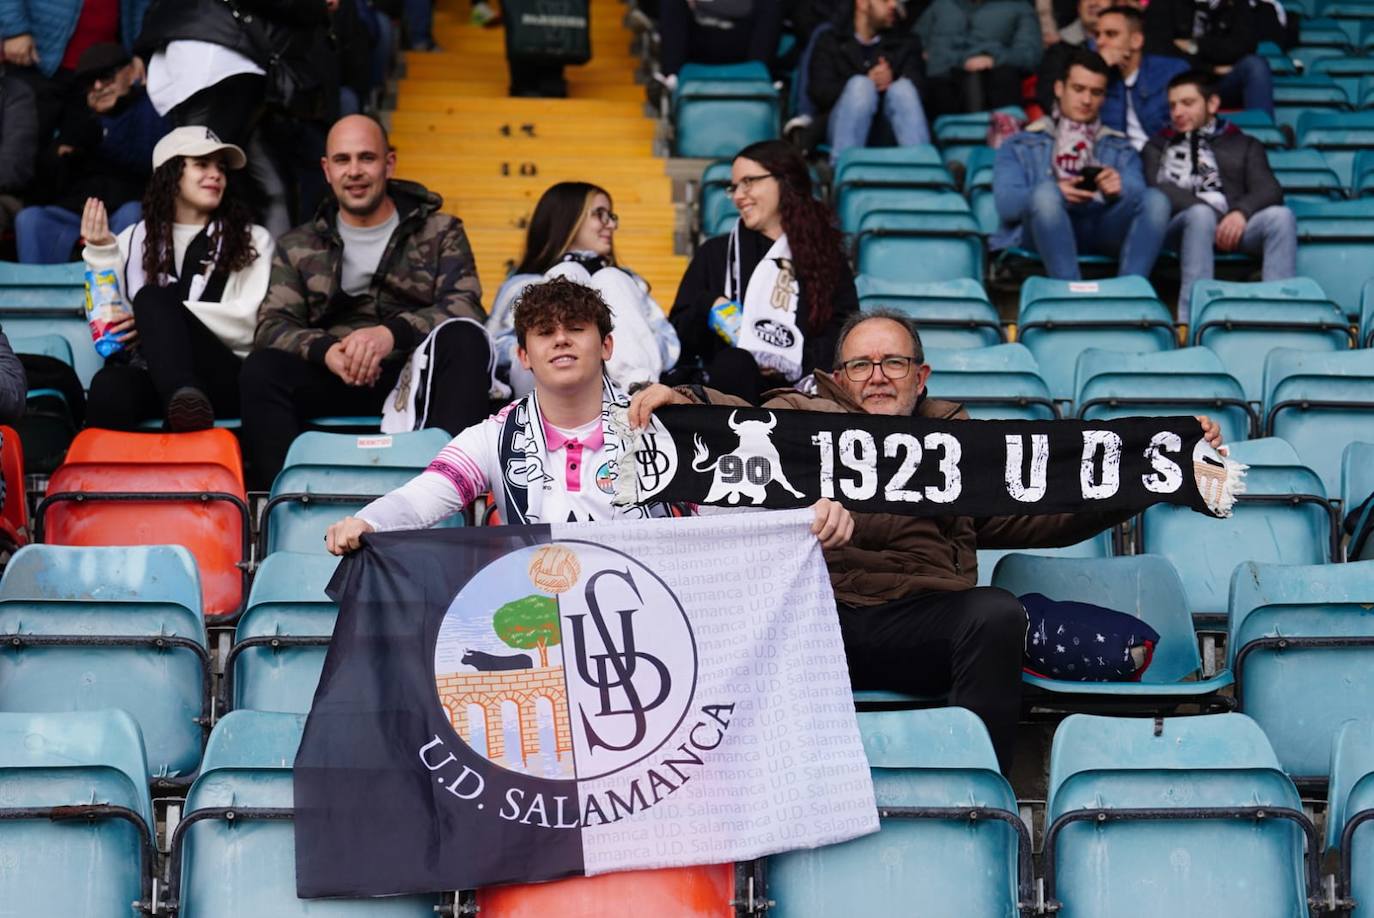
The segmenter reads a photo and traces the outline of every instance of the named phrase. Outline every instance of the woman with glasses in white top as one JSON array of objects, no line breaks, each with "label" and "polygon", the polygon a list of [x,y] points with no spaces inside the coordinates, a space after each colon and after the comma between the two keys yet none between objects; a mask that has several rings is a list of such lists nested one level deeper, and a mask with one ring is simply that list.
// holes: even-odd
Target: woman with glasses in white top
[{"label": "woman with glasses in white top", "polygon": [[674,383],[702,383],[758,404],[764,391],[806,384],[815,369],[830,370],[841,324],[858,309],[856,289],[832,210],[813,196],[811,176],[803,159],[793,146],[783,141],[762,141],[739,151],[733,162],[729,192],[741,215],[730,233],[703,242],[685,273],[669,316],[683,347],[683,359],[669,380]]},{"label": "woman with glasses in white top", "polygon": [[516,342],[512,306],[526,285],[560,276],[597,290],[612,312],[616,345],[605,369],[618,384],[627,389],[637,383],[657,382],[661,373],[675,364],[679,351],[678,336],[659,305],[650,296],[647,282],[617,263],[613,242],[619,223],[609,191],[588,182],[561,182],[550,187],[540,198],[530,219],[523,258],[497,293],[487,325],[497,357],[499,375],[508,379],[517,397],[533,389],[533,378],[513,356]]}]

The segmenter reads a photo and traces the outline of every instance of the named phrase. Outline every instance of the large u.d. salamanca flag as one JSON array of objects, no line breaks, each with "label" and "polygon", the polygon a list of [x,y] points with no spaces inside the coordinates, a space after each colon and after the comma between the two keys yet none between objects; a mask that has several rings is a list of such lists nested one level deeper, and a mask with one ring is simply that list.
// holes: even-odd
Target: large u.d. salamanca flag
[{"label": "large u.d. salamanca flag", "polygon": [[372,896],[466,888],[639,868],[725,862],[840,841],[877,830],[876,806],[858,731],[830,584],[807,510],[693,518],[378,534],[342,564],[330,588],[342,607],[295,766],[297,881],[301,897]]}]

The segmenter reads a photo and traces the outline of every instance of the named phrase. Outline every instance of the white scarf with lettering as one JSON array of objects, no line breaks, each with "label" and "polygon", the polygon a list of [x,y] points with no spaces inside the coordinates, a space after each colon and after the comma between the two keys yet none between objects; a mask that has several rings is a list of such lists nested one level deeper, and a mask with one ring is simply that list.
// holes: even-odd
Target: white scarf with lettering
[{"label": "white scarf with lettering", "polygon": [[790,383],[802,376],[804,336],[798,324],[799,287],[786,234],[780,235],[754,269],[740,299],[740,277],[742,273],[739,246],[740,221],[736,220],[728,245],[724,297],[742,304],[741,323],[737,346],[751,353],[760,369],[777,371]]}]

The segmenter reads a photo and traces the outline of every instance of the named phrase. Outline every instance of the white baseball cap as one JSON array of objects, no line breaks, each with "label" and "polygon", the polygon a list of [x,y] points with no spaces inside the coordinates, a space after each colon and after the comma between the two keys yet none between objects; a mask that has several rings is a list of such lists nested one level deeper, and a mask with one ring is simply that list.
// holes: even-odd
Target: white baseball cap
[{"label": "white baseball cap", "polygon": [[182,126],[169,132],[157,142],[153,151],[152,164],[154,171],[175,156],[202,157],[218,152],[223,152],[226,167],[231,170],[243,169],[247,162],[245,153],[240,147],[221,141],[211,129],[201,126]]}]

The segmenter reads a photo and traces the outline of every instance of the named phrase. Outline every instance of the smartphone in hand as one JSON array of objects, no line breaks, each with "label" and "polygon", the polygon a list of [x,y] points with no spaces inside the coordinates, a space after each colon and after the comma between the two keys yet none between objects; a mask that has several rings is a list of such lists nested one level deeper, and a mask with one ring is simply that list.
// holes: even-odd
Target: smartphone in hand
[{"label": "smartphone in hand", "polygon": [[1097,177],[1102,172],[1102,167],[1097,165],[1091,165],[1083,167],[1079,174],[1079,180],[1074,187],[1087,191],[1097,191]]}]

